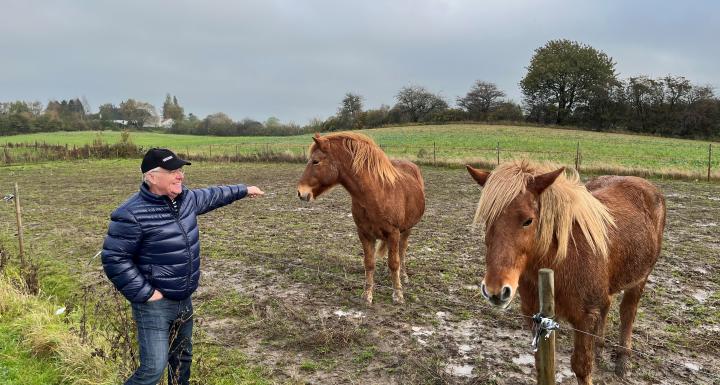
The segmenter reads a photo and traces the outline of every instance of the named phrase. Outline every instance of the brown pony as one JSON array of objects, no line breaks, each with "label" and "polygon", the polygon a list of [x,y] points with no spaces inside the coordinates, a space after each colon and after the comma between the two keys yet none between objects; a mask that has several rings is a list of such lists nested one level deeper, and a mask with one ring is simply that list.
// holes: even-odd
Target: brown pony
[{"label": "brown pony", "polygon": [[405,257],[411,228],[420,221],[425,209],[424,182],[418,167],[413,162],[397,160],[390,161],[384,152],[367,136],[354,133],[336,133],[321,137],[317,134],[313,137],[314,143],[310,148],[310,158],[297,186],[298,197],[307,202],[340,183],[352,197],[352,213],[363,249],[366,280],[363,297],[369,305],[373,299],[376,241],[380,240],[379,255],[388,250],[388,263],[393,284],[393,303],[404,303],[400,275],[407,284]]},{"label": "brown pony", "polygon": [[[539,311],[537,280],[539,268],[554,269],[556,314],[581,332],[575,332],[571,365],[579,384],[591,384],[594,338],[584,332],[603,336],[612,295],[624,291],[620,308],[620,347],[617,351],[615,374],[623,377],[631,342],[632,327],[640,298],[648,277],[660,253],[666,213],[664,197],[657,188],[644,179],[635,177],[603,176],[582,185],[576,172],[567,177],[563,168],[557,169],[524,161],[512,161],[500,165],[491,173],[466,166],[470,174],[483,188],[474,221],[485,227],[486,261],[486,274],[481,286],[483,295],[494,305],[506,308],[518,291],[521,299],[521,310],[527,317]],[[600,355],[603,343],[597,346]]]}]

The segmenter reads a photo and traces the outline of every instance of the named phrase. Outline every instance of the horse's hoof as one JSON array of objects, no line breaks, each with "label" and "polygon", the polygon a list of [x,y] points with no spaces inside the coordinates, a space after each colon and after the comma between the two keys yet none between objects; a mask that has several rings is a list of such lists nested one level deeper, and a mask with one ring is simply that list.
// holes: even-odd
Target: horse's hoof
[{"label": "horse's hoof", "polygon": [[368,291],[365,291],[362,296],[367,306],[371,306],[373,301],[373,293]]},{"label": "horse's hoof", "polygon": [[393,304],[397,305],[404,304],[405,302],[404,297],[402,291],[394,291],[392,296],[393,302]]},{"label": "horse's hoof", "polygon": [[615,375],[621,378],[625,376],[627,369],[626,371],[627,361],[627,355],[619,355],[616,360],[615,369]]}]

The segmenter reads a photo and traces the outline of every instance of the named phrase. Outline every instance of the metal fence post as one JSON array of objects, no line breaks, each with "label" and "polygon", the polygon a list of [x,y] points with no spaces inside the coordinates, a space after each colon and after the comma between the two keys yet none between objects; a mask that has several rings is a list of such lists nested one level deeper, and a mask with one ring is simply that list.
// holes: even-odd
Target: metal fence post
[{"label": "metal fence post", "polygon": [[[536,358],[537,380],[539,385],[548,385],[555,384],[555,333],[551,333],[547,338],[541,338],[538,344],[538,350],[536,354]],[[555,314],[554,293],[554,272],[550,269],[540,269],[538,281],[540,312],[544,317],[550,318],[554,318]]]}]

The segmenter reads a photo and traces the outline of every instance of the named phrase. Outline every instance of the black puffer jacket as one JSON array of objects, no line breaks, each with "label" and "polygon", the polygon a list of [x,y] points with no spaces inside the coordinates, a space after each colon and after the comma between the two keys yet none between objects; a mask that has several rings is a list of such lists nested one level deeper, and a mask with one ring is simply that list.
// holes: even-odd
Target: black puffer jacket
[{"label": "black puffer jacket", "polygon": [[143,182],[139,192],[131,197],[112,213],[108,233],[103,245],[102,262],[106,274],[116,287],[129,301],[139,303],[146,302],[156,288],[168,299],[181,300],[190,296],[198,286],[200,271],[200,249],[197,216],[231,203],[244,197],[247,193],[246,185],[233,185],[190,190],[183,186],[182,192],[176,199],[176,209],[167,196],[159,196],[151,192]]}]

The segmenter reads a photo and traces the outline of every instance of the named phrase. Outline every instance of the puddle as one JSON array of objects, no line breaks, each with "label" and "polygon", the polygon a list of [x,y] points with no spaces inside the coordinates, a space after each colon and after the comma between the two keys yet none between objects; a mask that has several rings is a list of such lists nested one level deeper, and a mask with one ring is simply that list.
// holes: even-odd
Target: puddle
[{"label": "puddle", "polygon": [[458,346],[458,353],[463,356],[465,356],[470,352],[473,350],[472,346],[466,344],[462,344]]},{"label": "puddle", "polygon": [[412,336],[416,338],[417,342],[421,344],[422,345],[427,345],[427,340],[423,337],[429,337],[433,335],[434,333],[435,332],[421,327],[414,326],[412,327],[411,328],[412,332]]},{"label": "puddle", "polygon": [[361,318],[365,317],[364,313],[361,311],[356,310],[352,310],[344,311],[340,309],[337,310],[332,313],[341,318],[343,317],[354,318]]},{"label": "puddle", "polygon": [[534,366],[535,362],[535,359],[533,355],[527,354],[522,354],[517,357],[512,359],[513,360],[511,361],[517,365],[529,365]]},{"label": "puddle", "polygon": [[697,289],[693,295],[692,293],[692,297],[702,304],[706,302],[706,301],[710,295],[710,293],[704,290],[698,289],[698,291]]},{"label": "puddle", "polygon": [[462,365],[450,364],[445,367],[446,372],[454,376],[461,377],[472,377],[472,372],[475,366],[471,365],[466,365],[468,364]]}]

